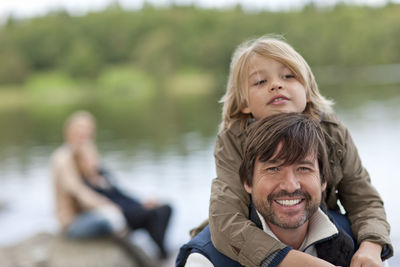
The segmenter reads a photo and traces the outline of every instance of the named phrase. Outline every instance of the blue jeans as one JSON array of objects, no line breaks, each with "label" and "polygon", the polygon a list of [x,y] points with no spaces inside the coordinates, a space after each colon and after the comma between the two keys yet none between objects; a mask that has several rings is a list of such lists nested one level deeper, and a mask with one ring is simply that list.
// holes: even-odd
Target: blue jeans
[{"label": "blue jeans", "polygon": [[100,214],[96,212],[89,211],[80,214],[76,218],[70,225],[67,229],[66,236],[73,238],[91,238],[110,235],[113,231],[112,227],[109,221],[104,217]]}]

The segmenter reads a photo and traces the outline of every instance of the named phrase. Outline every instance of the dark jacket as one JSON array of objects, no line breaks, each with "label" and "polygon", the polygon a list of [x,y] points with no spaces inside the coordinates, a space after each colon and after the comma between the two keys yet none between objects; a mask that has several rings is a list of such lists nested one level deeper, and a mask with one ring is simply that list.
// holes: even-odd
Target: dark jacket
[{"label": "dark jacket", "polygon": [[[176,267],[182,267],[184,266],[189,255],[196,252],[201,254],[208,258],[212,262],[215,267],[239,267],[243,266],[239,262],[235,261],[219,252],[214,246],[211,241],[209,226],[206,226],[199,234],[186,244],[181,247],[176,262]],[[317,250],[318,258],[325,260],[337,266],[350,266],[351,259],[355,251],[352,238],[339,226],[337,225],[339,233],[325,239],[319,241],[314,244]],[[250,215],[252,220],[258,228],[262,229],[262,225],[258,215],[255,209],[251,207]],[[278,266],[285,255],[290,251],[290,247],[286,246],[281,252],[282,257],[268,265],[270,267]],[[330,217],[332,221],[334,220]]]}]

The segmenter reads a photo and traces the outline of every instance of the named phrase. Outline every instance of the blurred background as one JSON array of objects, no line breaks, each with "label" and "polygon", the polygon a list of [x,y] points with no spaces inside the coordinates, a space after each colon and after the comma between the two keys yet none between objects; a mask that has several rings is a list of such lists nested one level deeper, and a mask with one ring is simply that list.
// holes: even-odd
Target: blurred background
[{"label": "blurred background", "polygon": [[[207,217],[211,181],[215,176],[213,149],[222,108],[218,102],[224,92],[231,54],[237,45],[246,39],[269,33],[282,34],[311,65],[322,93],[336,102],[335,109],[352,134],[364,165],[370,173],[373,184],[382,196],[392,230],[391,236],[396,255],[389,261],[390,266],[400,266],[400,258],[397,254],[400,244],[400,218],[396,194],[400,187],[397,165],[399,161],[400,109],[400,1],[231,1],[183,0],[155,1],[101,0],[61,1],[3,1],[0,7],[0,246],[9,246],[40,232],[57,232],[58,228],[54,215],[52,180],[49,167],[49,156],[62,142],[62,125],[68,115],[78,109],[85,109],[93,113],[98,123],[97,142],[105,165],[114,172],[118,181],[126,190],[143,199],[153,197],[173,204],[174,212],[167,238],[171,251],[175,251],[189,239],[188,231],[199,224]],[[136,240],[150,251],[152,245],[139,233]]]}]

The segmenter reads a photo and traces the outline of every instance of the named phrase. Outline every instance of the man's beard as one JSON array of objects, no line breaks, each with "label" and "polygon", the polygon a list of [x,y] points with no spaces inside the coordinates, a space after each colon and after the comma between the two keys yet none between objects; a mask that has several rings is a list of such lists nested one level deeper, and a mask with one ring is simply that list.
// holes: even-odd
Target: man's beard
[{"label": "man's beard", "polygon": [[[283,190],[275,194],[271,194],[265,199],[258,201],[253,199],[255,207],[264,218],[267,223],[268,222],[277,226],[284,229],[295,229],[303,225],[317,210],[319,206],[319,202],[312,201],[311,197],[308,193],[301,190],[297,190],[293,193],[289,193]],[[274,211],[272,207],[274,199],[279,197],[300,197],[306,201],[306,205],[303,213],[299,219],[295,221],[285,221],[277,216]]]}]

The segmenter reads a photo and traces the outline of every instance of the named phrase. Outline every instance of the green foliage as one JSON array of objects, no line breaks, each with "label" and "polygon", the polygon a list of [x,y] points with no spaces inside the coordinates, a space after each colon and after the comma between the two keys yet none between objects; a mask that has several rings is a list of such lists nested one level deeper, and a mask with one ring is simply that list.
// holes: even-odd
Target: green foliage
[{"label": "green foliage", "polygon": [[176,73],[168,78],[165,87],[168,91],[168,95],[170,95],[176,98],[187,97],[193,97],[195,98],[199,96],[210,95],[213,89],[215,89],[216,85],[214,77],[208,73],[193,69],[187,69]]},{"label": "green foliage", "polygon": [[26,95],[29,99],[31,104],[38,104],[43,106],[64,104],[71,103],[75,102],[80,99],[86,94],[85,85],[78,83],[66,74],[60,71],[51,71],[45,72],[41,71],[34,74],[29,77],[24,86],[24,90]]},{"label": "green foliage", "polygon": [[84,77],[92,78],[96,77],[101,70],[103,62],[101,58],[100,54],[96,49],[95,45],[92,43],[93,41],[85,39],[79,39],[72,43],[70,48],[66,52],[66,54],[62,61],[62,66],[64,70],[74,78],[86,78]]},{"label": "green foliage", "polygon": [[119,100],[124,99],[132,104],[132,103],[137,104],[144,101],[147,101],[156,95],[156,84],[153,78],[148,74],[130,65],[122,65],[120,66],[107,68],[99,77],[97,81],[97,95],[101,100],[103,99],[109,102],[110,100],[115,99]]},{"label": "green foliage", "polygon": [[[104,11],[77,17],[70,16],[65,12],[54,13],[44,17],[27,20],[11,20],[0,27],[0,84],[17,83],[24,83],[32,72],[60,70],[75,79],[101,81],[112,79],[107,75],[116,76],[114,66],[134,65],[136,70],[131,75],[139,74],[138,81],[149,80],[143,76],[149,75],[154,82],[144,82],[146,86],[155,87],[159,90],[175,76],[188,68],[213,75],[214,83],[219,87],[219,94],[223,91],[231,55],[236,46],[246,39],[269,33],[283,34],[287,39],[306,59],[313,66],[335,65],[340,66],[352,66],[400,63],[400,21],[397,16],[400,12],[400,4],[390,4],[380,8],[340,5],[330,8],[320,9],[310,3],[303,10],[286,12],[245,12],[239,7],[225,10],[200,9],[193,6],[173,6],[166,8],[155,8],[147,3],[141,10],[125,11],[115,5]],[[109,87],[127,88],[129,72],[123,71],[117,84]]]},{"label": "green foliage", "polygon": [[1,61],[0,66],[0,83],[6,84],[11,83],[19,83],[24,82],[30,73],[30,69],[26,58],[22,56],[20,52],[13,49],[0,49],[0,57]]}]

